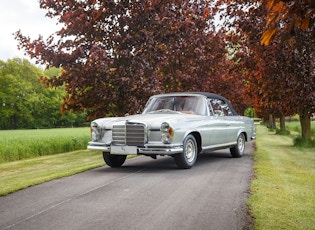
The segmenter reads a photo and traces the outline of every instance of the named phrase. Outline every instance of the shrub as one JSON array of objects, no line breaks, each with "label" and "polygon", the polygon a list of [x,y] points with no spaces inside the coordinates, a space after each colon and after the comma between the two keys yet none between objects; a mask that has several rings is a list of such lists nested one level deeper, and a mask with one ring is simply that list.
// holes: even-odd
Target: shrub
[{"label": "shrub", "polygon": [[315,139],[309,140],[306,139],[301,137],[300,135],[298,138],[297,136],[294,140],[294,146],[300,147],[303,148],[314,148],[315,146]]},{"label": "shrub", "polygon": [[276,130],[276,134],[281,135],[289,135],[292,133],[288,130],[282,130],[277,128]]}]

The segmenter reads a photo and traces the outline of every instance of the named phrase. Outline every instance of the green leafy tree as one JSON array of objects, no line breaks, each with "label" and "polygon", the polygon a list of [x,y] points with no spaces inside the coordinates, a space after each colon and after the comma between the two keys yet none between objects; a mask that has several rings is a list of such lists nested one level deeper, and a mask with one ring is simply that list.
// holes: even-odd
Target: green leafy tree
[{"label": "green leafy tree", "polygon": [[1,115],[0,126],[1,129],[33,128],[45,128],[81,125],[85,120],[81,114],[69,114],[62,116],[60,108],[65,92],[64,87],[52,88],[47,89],[44,85],[38,83],[39,77],[44,75],[48,77],[60,75],[61,70],[56,68],[49,69],[44,71],[33,65],[28,61],[24,59],[14,58],[6,62],[0,61],[0,100],[1,104],[0,109],[0,117]]},{"label": "green leafy tree", "polygon": [[23,60],[17,58],[10,60],[6,63],[2,62],[1,73],[1,77],[3,82],[1,91],[3,96],[2,97],[2,107],[1,109],[2,113],[5,113],[5,119],[2,123],[2,127],[19,128],[26,128],[29,124],[34,122],[34,119],[32,115],[32,110],[29,108],[32,106],[30,102],[34,94],[34,89],[39,85],[35,83],[38,76],[39,77],[41,73],[39,69],[33,67],[27,60]]},{"label": "green leafy tree", "polygon": [[0,124],[0,128],[2,129],[8,126],[9,126],[9,121],[11,117],[14,113],[14,110],[12,106],[14,99],[11,95],[13,95],[15,86],[14,85],[14,78],[12,75],[3,73],[3,69],[5,65],[5,63],[1,61],[0,64],[0,114],[1,120]]}]

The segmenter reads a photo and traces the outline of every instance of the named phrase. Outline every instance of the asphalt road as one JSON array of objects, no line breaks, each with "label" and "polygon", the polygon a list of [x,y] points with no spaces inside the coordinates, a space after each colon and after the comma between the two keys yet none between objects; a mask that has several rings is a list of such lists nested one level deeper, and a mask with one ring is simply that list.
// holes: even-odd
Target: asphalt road
[{"label": "asphalt road", "polygon": [[252,172],[252,161],[253,142],[246,145],[246,154],[241,158],[237,159],[231,158],[228,150],[214,152],[200,155],[195,166],[188,170],[178,170],[172,158],[168,157],[160,157],[156,160],[144,156],[128,159],[123,167],[114,169],[105,166],[69,177],[56,180],[26,189],[17,192],[0,198],[0,229],[46,229],[115,229],[119,230],[128,229],[144,230],[153,229],[178,229],[182,230],[203,229],[227,230],[232,229],[251,229],[251,221],[246,204]]}]

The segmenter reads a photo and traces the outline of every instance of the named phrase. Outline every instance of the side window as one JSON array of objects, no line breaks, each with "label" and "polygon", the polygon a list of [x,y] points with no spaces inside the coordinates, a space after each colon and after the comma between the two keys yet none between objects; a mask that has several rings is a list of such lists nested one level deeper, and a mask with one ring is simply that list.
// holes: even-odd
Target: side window
[{"label": "side window", "polygon": [[220,107],[222,108],[222,112],[223,112],[225,116],[232,116],[233,115],[228,105],[228,103],[227,105],[224,101],[224,104]]},{"label": "side window", "polygon": [[214,115],[211,104],[211,99],[207,99],[207,105],[209,110],[209,114],[210,116],[214,116]]},{"label": "side window", "polygon": [[210,103],[213,109],[214,114],[218,116],[231,116],[232,114],[232,113],[228,105],[222,100],[214,98],[211,98],[210,101]]}]

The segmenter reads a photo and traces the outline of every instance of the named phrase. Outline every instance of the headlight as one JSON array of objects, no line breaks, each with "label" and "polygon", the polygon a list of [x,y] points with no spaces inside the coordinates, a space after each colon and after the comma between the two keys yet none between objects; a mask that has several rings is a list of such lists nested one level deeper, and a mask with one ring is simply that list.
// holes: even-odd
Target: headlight
[{"label": "headlight", "polygon": [[161,132],[168,132],[170,128],[170,125],[167,123],[165,122],[161,124],[161,129],[160,127]]},{"label": "headlight", "polygon": [[165,122],[161,124],[161,126],[160,131],[162,132],[161,137],[161,141],[166,144],[170,143],[172,140],[174,134],[174,130],[173,129],[168,123]]},{"label": "headlight", "polygon": [[100,136],[98,131],[98,127],[97,123],[93,122],[91,123],[91,127],[90,129],[92,141],[96,141],[99,139],[99,135]]}]

